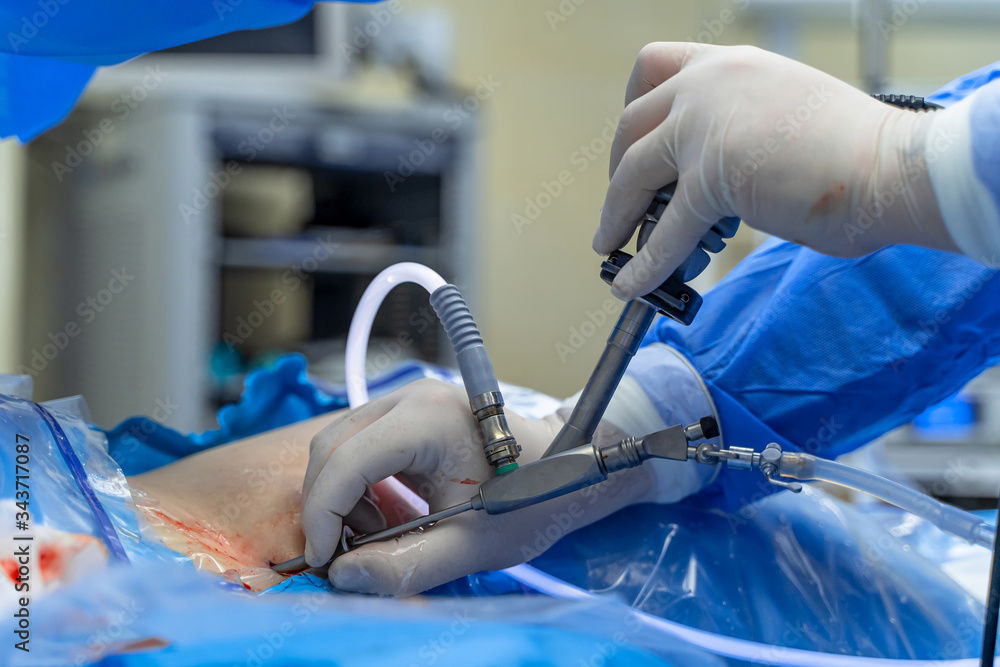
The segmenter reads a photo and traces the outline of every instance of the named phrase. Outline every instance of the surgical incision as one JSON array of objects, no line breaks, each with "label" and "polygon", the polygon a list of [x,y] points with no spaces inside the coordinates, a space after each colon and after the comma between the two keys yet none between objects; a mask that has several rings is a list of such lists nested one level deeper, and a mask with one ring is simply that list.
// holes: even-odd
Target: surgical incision
[{"label": "surgical incision", "polygon": [[[219,573],[251,590],[263,590],[287,578],[272,571],[270,565],[302,555],[306,543],[301,527],[301,488],[309,458],[310,438],[338,415],[326,415],[314,419],[209,450],[147,473],[129,478],[134,500],[146,519],[169,548],[190,558],[199,569]],[[373,486],[373,499],[390,526],[416,516],[407,503],[386,483]]]}]

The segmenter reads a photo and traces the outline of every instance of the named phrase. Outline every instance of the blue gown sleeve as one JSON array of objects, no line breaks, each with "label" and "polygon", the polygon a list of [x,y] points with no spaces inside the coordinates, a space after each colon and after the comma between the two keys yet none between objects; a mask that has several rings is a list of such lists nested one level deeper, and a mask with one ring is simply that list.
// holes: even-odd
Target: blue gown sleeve
[{"label": "blue gown sleeve", "polygon": [[[858,259],[831,258],[787,242],[770,241],[751,254],[708,294],[699,317],[687,329],[662,318],[653,324],[645,342],[662,341],[683,352],[700,372],[716,402],[727,442],[758,448],[773,440],[789,448],[835,458],[906,422],[954,392],[1000,358],[1000,282],[996,271],[960,255],[905,246],[890,247]],[[732,511],[775,489],[756,475],[725,470],[701,496]]]}]

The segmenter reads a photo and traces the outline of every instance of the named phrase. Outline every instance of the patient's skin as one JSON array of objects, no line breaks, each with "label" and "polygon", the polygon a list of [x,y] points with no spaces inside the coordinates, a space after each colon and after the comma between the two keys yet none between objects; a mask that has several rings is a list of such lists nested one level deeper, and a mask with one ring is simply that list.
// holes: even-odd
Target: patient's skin
[{"label": "patient's skin", "polygon": [[[200,569],[223,573],[252,590],[262,590],[286,578],[271,571],[269,565],[303,555],[305,540],[301,527],[301,488],[308,463],[311,438],[325,426],[345,415],[344,410],[211,449],[147,473],[129,478],[134,500],[169,548],[190,557]],[[384,483],[375,486],[376,501],[390,525],[412,518],[413,514],[402,499]],[[371,508],[360,508],[355,513],[360,530],[376,530],[379,519]]]}]

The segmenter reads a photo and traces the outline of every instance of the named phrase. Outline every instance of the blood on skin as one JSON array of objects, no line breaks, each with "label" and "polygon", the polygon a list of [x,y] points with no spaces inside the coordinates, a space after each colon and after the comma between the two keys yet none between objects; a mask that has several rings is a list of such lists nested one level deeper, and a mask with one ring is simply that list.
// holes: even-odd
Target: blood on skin
[{"label": "blood on skin", "polygon": [[192,538],[186,542],[192,546],[196,545],[215,552],[238,563],[254,566],[249,552],[244,548],[242,549],[233,544],[222,534],[199,523],[188,524],[169,516],[153,507],[144,507],[146,514],[155,516],[162,524],[172,526],[185,535]]},{"label": "blood on skin", "polygon": [[[270,569],[272,563],[285,561],[301,553],[304,541],[301,531],[301,491],[297,486],[291,492],[278,496],[270,502],[257,506],[240,517],[240,522],[229,526],[225,534],[200,522],[185,509],[174,513],[167,508],[142,504],[138,506],[154,528],[159,529],[168,547],[188,557],[200,569],[211,571],[254,592],[266,589],[287,578]],[[390,526],[415,518],[421,514],[390,484],[384,481],[373,486],[373,498]],[[477,484],[475,480],[468,479],[460,483]]]},{"label": "blood on skin", "polygon": [[[270,552],[267,539],[249,534],[244,530],[225,535],[191,518],[169,514],[155,507],[142,506],[141,509],[154,527],[168,529],[164,534],[170,547],[183,553],[194,563],[196,568],[219,573],[224,579],[238,584],[252,592],[259,592],[280,582],[284,577],[270,570],[268,558],[276,555]],[[263,517],[254,523],[252,531],[264,536],[268,535],[278,523],[298,524],[295,516],[300,510],[294,509]],[[282,553],[277,561],[287,560],[292,554]],[[177,540],[187,545],[177,550]]]}]

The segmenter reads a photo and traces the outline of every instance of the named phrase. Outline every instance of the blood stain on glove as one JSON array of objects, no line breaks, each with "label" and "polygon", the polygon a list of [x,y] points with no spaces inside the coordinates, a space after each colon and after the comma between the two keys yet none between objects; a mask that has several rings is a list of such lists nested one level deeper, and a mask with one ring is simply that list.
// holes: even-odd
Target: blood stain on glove
[{"label": "blood stain on glove", "polygon": [[810,210],[806,220],[807,225],[814,218],[824,216],[843,206],[846,201],[846,187],[844,183],[838,180],[831,181],[831,191],[823,194]]}]

